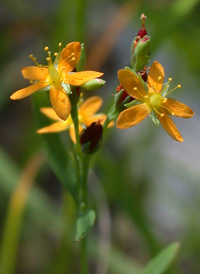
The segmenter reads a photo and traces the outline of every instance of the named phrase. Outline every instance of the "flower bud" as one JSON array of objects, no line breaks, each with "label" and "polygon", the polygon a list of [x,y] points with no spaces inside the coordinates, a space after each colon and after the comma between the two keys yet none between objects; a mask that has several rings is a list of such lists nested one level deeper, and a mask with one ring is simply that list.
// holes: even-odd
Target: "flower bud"
[{"label": "flower bud", "polygon": [[118,93],[122,90],[123,90],[122,94],[119,100],[119,104],[123,102],[128,96],[130,97],[129,99],[126,103],[130,102],[135,99],[129,96],[129,94],[123,89],[122,85],[118,85],[120,86],[117,86],[116,91]]},{"label": "flower bud", "polygon": [[143,68],[143,70],[137,72],[137,75],[140,75],[144,82],[148,81],[147,80],[147,75],[146,70],[150,68],[146,66]]},{"label": "flower bud", "polygon": [[103,128],[99,119],[97,122],[94,122],[84,130],[81,133],[80,137],[80,141],[81,147],[83,152],[87,154],[94,153],[98,150],[100,143],[102,138]]},{"label": "flower bud", "polygon": [[82,85],[80,86],[83,88],[87,90],[95,90],[99,88],[105,84],[106,82],[104,80],[100,79],[93,79],[88,81]]},{"label": "flower bud", "polygon": [[134,71],[141,71],[149,61],[150,45],[150,38],[147,34],[145,26],[146,17],[143,13],[141,16],[142,26],[142,27],[139,31],[137,36],[134,40],[132,44],[131,53],[131,61],[132,67]]}]

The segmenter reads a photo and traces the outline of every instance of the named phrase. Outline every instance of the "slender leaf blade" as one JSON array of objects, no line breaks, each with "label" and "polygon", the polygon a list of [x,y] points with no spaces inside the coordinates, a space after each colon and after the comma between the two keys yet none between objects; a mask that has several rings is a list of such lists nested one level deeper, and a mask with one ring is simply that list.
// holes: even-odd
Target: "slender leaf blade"
[{"label": "slender leaf blade", "polygon": [[175,243],[171,244],[163,250],[157,255],[148,263],[146,267],[145,266],[141,272],[141,274],[160,274],[164,273],[171,263],[176,256],[180,246],[180,243]]}]

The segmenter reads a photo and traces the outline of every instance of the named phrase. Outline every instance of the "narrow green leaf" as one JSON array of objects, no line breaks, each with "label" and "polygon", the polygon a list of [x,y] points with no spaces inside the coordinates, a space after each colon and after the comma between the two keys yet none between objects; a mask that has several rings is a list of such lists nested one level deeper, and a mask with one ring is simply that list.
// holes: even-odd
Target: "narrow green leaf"
[{"label": "narrow green leaf", "polygon": [[175,243],[171,244],[163,250],[150,261],[147,265],[141,272],[141,274],[160,274],[164,273],[171,263],[177,254],[178,251],[180,246],[180,243]]},{"label": "narrow green leaf", "polygon": [[83,214],[80,215],[77,220],[76,225],[76,232],[75,241],[80,241],[82,238],[86,236],[86,235],[90,230],[94,224],[96,216],[96,214],[94,210],[90,209],[88,211]]},{"label": "narrow green leaf", "polygon": [[[61,183],[67,191],[69,191],[77,202],[78,194],[76,181],[75,170],[73,166],[72,167],[72,162],[70,156],[61,140],[59,134],[55,134],[51,133],[52,134],[41,134],[44,141],[49,163],[52,169]],[[35,93],[32,97],[33,106],[35,114],[37,120],[38,128],[41,128],[49,124],[49,119],[44,116],[40,111],[40,108],[49,105],[49,101],[47,93]]]}]

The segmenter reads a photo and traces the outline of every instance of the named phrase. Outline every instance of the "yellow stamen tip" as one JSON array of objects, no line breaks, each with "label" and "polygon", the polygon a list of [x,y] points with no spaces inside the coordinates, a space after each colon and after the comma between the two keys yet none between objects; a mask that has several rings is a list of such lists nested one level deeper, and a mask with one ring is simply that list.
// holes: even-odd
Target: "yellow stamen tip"
[{"label": "yellow stamen tip", "polygon": [[46,51],[50,50],[49,49],[49,47],[47,46],[43,49]]},{"label": "yellow stamen tip", "polygon": [[164,104],[167,100],[167,98],[164,98],[163,100]]},{"label": "yellow stamen tip", "polygon": [[61,41],[58,45],[60,48],[62,45]]},{"label": "yellow stamen tip", "polygon": [[172,82],[172,78],[169,78],[168,81],[171,82]]},{"label": "yellow stamen tip", "polygon": [[55,51],[54,56],[58,56],[58,53],[56,52]]},{"label": "yellow stamen tip", "polygon": [[132,89],[136,91],[137,89],[137,87],[135,87]]},{"label": "yellow stamen tip", "polygon": [[32,84],[33,84],[33,80],[30,80],[29,83]]},{"label": "yellow stamen tip", "polygon": [[74,61],[77,59],[74,57],[73,56],[71,60]]},{"label": "yellow stamen tip", "polygon": [[148,97],[148,95],[145,95],[144,98],[147,99]]},{"label": "yellow stamen tip", "polygon": [[159,115],[162,117],[165,115],[162,113]]},{"label": "yellow stamen tip", "polygon": [[179,85],[177,85],[178,88],[182,88],[181,87],[180,83]]},{"label": "yellow stamen tip", "polygon": [[33,54],[30,54],[29,57],[31,60],[33,58]]},{"label": "yellow stamen tip", "polygon": [[162,80],[162,76],[159,76],[158,79],[158,81],[161,81]]},{"label": "yellow stamen tip", "polygon": [[52,59],[49,57],[47,57],[46,60],[49,61]]},{"label": "yellow stamen tip", "polygon": [[171,115],[174,115],[174,112],[172,112]]}]

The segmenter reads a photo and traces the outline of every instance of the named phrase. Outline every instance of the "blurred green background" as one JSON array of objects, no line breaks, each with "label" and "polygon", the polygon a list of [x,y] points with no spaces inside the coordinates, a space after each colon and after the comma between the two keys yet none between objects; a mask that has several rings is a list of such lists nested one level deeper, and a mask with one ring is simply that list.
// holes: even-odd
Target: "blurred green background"
[{"label": "blurred green background", "polygon": [[[76,211],[73,201],[65,192],[48,165],[41,137],[35,133],[37,127],[32,109],[30,97],[20,101],[10,101],[9,96],[15,91],[28,85],[21,75],[21,68],[33,64],[27,56],[31,53],[37,57],[38,62],[45,64],[46,54],[43,49],[47,44],[52,51],[57,50],[59,41],[63,44],[76,40],[86,43],[87,69],[102,71],[107,84],[95,93],[103,97],[105,103],[101,111],[107,111],[112,102],[112,96],[118,83],[117,71],[130,63],[130,46],[141,25],[139,18],[143,11],[147,17],[146,28],[152,40],[151,61],[157,60],[164,66],[167,78],[172,77],[174,86],[181,83],[182,87],[171,95],[190,106],[196,113],[192,120],[174,119],[184,138],[184,143],[178,143],[171,139],[161,127],[156,128],[148,118],[136,127],[126,130],[110,129],[104,139],[104,146],[94,158],[89,176],[89,189],[90,203],[96,208],[98,217],[94,228],[90,235],[90,263],[91,273],[125,273],[136,273],[140,266],[144,265],[163,247],[169,243],[177,241],[182,244],[178,256],[167,273],[200,274],[200,220],[199,216],[200,202],[199,162],[200,148],[199,106],[200,62],[200,0],[164,0],[124,1],[116,0],[104,1],[32,0],[2,0],[0,10],[0,88],[1,92],[0,101],[0,141],[0,254],[5,256],[7,263],[13,262],[14,269],[4,273],[79,273],[79,246],[74,241],[74,231]],[[87,95],[92,96],[95,92],[88,91]]]}]

